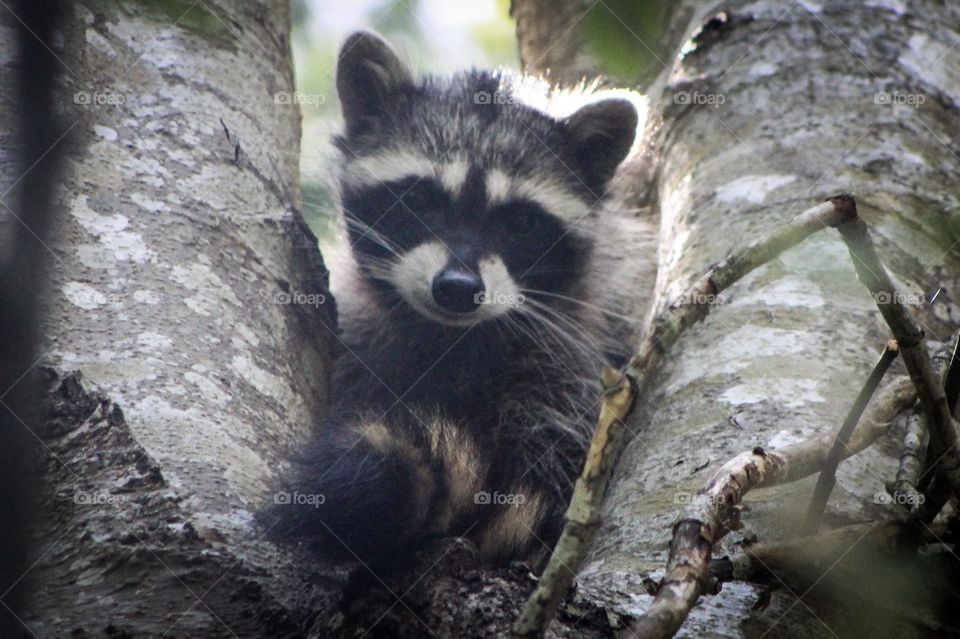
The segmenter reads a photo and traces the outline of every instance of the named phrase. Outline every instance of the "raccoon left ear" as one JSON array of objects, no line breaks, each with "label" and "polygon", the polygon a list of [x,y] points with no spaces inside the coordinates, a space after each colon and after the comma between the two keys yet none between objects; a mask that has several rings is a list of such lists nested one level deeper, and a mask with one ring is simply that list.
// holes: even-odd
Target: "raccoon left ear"
[{"label": "raccoon left ear", "polygon": [[572,143],[579,166],[584,173],[587,186],[599,194],[613,176],[616,169],[629,152],[635,138],[638,121],[638,115],[635,106],[628,100],[620,98],[611,98],[598,101],[583,107],[563,121],[565,129]]},{"label": "raccoon left ear", "polygon": [[396,94],[414,83],[411,72],[388,43],[375,33],[368,31],[357,31],[345,40],[338,55],[336,85],[348,134],[356,134],[371,128],[391,108]]}]

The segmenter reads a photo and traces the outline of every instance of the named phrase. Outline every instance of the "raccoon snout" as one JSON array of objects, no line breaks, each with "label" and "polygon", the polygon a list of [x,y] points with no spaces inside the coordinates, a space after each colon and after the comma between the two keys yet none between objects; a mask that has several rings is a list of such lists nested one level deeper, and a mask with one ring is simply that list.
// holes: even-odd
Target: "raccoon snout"
[{"label": "raccoon snout", "polygon": [[432,295],[437,304],[445,310],[462,314],[474,312],[483,303],[484,284],[481,278],[467,270],[456,266],[447,266],[436,274],[432,282]]}]

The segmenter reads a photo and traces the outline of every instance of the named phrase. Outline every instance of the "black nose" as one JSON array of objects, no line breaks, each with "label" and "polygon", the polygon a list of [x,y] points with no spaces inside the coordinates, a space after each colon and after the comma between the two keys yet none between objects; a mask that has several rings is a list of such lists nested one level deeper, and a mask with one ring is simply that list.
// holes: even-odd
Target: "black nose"
[{"label": "black nose", "polygon": [[436,302],[444,309],[456,313],[469,313],[475,310],[482,302],[484,288],[482,280],[476,275],[463,268],[455,266],[447,266],[434,277],[432,284],[432,294]]}]

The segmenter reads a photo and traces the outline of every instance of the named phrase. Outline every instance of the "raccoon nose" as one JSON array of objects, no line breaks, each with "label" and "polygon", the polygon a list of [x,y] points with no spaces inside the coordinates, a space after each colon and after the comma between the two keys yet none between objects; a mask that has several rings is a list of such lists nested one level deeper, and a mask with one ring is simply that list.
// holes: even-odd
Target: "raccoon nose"
[{"label": "raccoon nose", "polygon": [[463,268],[448,266],[439,272],[434,278],[432,284],[432,294],[436,302],[444,309],[456,313],[468,313],[473,311],[481,304],[484,291],[483,281],[476,275]]}]

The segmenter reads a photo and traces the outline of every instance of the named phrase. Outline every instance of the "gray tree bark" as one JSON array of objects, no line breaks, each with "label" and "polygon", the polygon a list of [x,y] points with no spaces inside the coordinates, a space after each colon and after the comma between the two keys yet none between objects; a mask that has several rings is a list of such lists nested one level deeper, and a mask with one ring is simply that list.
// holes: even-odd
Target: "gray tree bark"
[{"label": "gray tree bark", "polygon": [[[960,261],[957,198],[951,186],[960,168],[949,134],[960,122],[960,51],[954,48],[960,29],[960,11],[941,3],[815,3],[724,3],[725,15],[712,21],[687,46],[662,92],[651,93],[653,112],[660,114],[654,199],[661,223],[657,305],[667,304],[712,263],[821,199],[844,190],[854,193],[901,291],[909,296],[933,346],[950,343],[960,323],[957,290]],[[857,280],[845,248],[836,232],[825,232],[751,275],[727,294],[707,320],[682,338],[629,424],[635,438],[622,458],[606,503],[605,522],[592,554],[577,579],[581,595],[626,614],[640,614],[651,602],[646,581],[663,575],[671,527],[682,506],[726,459],[757,446],[772,448],[838,427],[889,335],[868,293]],[[766,603],[761,588],[736,581],[698,604],[678,636],[925,636],[943,629],[927,609],[889,609],[883,599],[861,617],[823,600],[834,576],[859,570],[852,559],[817,571],[824,583],[807,593],[781,586]],[[897,506],[875,503],[895,474],[898,437],[892,436],[842,465],[826,520],[829,526],[901,516]],[[718,554],[735,553],[737,543],[754,536],[766,542],[793,538],[802,523],[813,479],[750,496],[745,529],[729,536]]]},{"label": "gray tree bark", "polygon": [[[289,9],[286,3],[178,2],[149,3],[73,2],[53,49],[62,64],[61,116],[72,128],[60,142],[67,161],[55,242],[47,248],[54,282],[48,291],[42,380],[49,392],[44,402],[45,428],[34,434],[46,457],[32,568],[16,587],[33,589],[32,607],[22,623],[35,636],[142,636],[162,637],[277,636],[297,631],[310,610],[322,606],[327,588],[311,584],[286,552],[262,541],[251,514],[268,494],[278,465],[304,436],[324,408],[334,311],[316,241],[299,213],[299,108],[287,98],[293,90]],[[16,16],[2,11],[4,43]],[[16,56],[3,56],[3,73],[13,73]],[[3,83],[4,103],[18,99]]]}]

